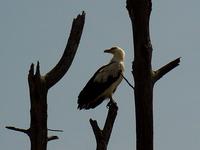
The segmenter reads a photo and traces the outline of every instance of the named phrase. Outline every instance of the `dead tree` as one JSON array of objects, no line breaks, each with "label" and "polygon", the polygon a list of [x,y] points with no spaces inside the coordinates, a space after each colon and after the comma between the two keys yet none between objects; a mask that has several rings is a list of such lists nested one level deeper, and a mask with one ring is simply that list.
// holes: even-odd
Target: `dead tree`
[{"label": "dead tree", "polygon": [[17,131],[25,133],[29,136],[31,144],[31,150],[46,150],[48,141],[54,140],[59,138],[55,136],[48,137],[47,116],[47,96],[48,90],[58,82],[66,73],[71,65],[72,62],[77,50],[81,37],[84,25],[85,19],[85,13],[83,12],[82,14],[77,16],[73,21],[70,35],[65,49],[63,54],[61,58],[57,64],[53,69],[43,76],[40,73],[40,68],[39,61],[36,66],[36,71],[34,71],[34,64],[31,64],[28,76],[29,89],[30,93],[30,100],[31,104],[30,117],[31,117],[30,122],[30,128],[28,129],[21,129],[13,127],[7,126],[6,128]]},{"label": "dead tree", "polygon": [[179,65],[180,57],[162,67],[156,71],[153,71],[151,63],[152,55],[152,48],[149,31],[149,25],[150,17],[152,6],[151,0],[127,0],[127,4],[126,8],[127,8],[132,25],[133,36],[134,50],[134,60],[132,64],[132,73],[134,78],[135,88],[134,86],[135,103],[136,125],[136,150],[153,150],[153,88],[155,83],[164,75]]}]

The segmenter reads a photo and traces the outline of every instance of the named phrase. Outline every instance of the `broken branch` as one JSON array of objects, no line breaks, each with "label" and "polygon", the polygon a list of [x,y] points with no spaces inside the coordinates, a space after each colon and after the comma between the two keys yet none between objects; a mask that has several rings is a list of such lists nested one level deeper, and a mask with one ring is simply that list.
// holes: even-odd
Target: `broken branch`
[{"label": "broken branch", "polygon": [[52,70],[47,73],[45,77],[48,90],[50,88],[60,80],[65,74],[68,70],[71,65],[77,50],[81,37],[84,25],[85,19],[85,13],[84,10],[82,14],[77,16],[73,21],[70,35],[65,49],[63,54],[61,58],[57,64]]},{"label": "broken branch", "polygon": [[96,120],[94,120],[90,119],[90,123],[92,127],[96,140],[97,144],[97,150],[106,150],[107,148],[107,147],[110,137],[113,127],[114,123],[115,120],[117,115],[118,107],[116,103],[111,103],[111,105],[109,107],[108,113],[105,124],[103,130],[100,129],[98,125]]},{"label": "broken branch", "polygon": [[164,76],[166,74],[179,65],[180,61],[180,57],[176,59],[165,65],[159,69],[155,71],[154,72],[152,82],[153,80],[153,84],[154,83]]}]

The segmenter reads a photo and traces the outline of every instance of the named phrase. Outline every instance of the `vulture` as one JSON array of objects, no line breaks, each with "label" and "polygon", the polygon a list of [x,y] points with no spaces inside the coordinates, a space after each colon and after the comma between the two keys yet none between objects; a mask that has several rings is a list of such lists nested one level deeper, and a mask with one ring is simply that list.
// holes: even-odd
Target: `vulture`
[{"label": "vulture", "polygon": [[104,50],[105,53],[109,53],[113,55],[113,56],[109,63],[108,64],[103,66],[98,69],[87,83],[80,93],[78,97],[78,109],[92,109],[96,107],[101,104],[104,100],[108,99],[110,100],[108,104],[107,105],[108,107],[111,103],[115,103],[115,102],[112,97],[113,94],[116,90],[118,86],[121,82],[123,78],[123,74],[125,69],[124,64],[125,53],[123,49],[119,47],[112,47],[112,48]]}]

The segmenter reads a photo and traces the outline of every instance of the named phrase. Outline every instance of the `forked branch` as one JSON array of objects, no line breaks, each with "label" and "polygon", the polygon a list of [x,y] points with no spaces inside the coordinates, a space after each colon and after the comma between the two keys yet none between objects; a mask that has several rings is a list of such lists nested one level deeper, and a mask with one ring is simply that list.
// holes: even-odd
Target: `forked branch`
[{"label": "forked branch", "polygon": [[107,147],[110,137],[114,123],[117,115],[118,107],[116,103],[111,103],[111,105],[109,107],[108,113],[105,124],[104,123],[104,127],[103,130],[100,129],[98,125],[96,120],[94,120],[90,119],[90,123],[92,127],[96,140],[97,144],[97,148],[95,149],[100,150],[106,150],[107,148]]},{"label": "forked branch", "polygon": [[85,20],[85,13],[83,12],[82,14],[77,16],[73,21],[70,35],[64,52],[63,55],[57,65],[50,71],[47,74],[43,76],[40,75],[40,65],[38,60],[35,71],[34,70],[34,64],[31,64],[28,76],[29,89],[30,93],[30,105],[31,103],[30,112],[30,127],[28,130],[16,128],[14,127],[5,127],[11,130],[22,132],[27,134],[29,137],[31,145],[31,150],[46,150],[48,141],[50,141],[58,139],[58,137],[56,136],[52,136],[48,137],[48,131],[51,131],[62,132],[62,130],[52,130],[47,128],[47,118],[48,116],[47,111],[48,107],[47,102],[47,95],[49,88],[50,88],[58,82],[65,74],[71,65],[74,57],[76,53],[81,37]]},{"label": "forked branch", "polygon": [[77,16],[73,21],[70,35],[65,49],[63,54],[61,58],[55,67],[50,71],[46,74],[45,78],[48,90],[50,88],[60,80],[65,74],[68,70],[72,62],[77,50],[81,37],[84,25],[85,19],[85,12],[81,13],[83,14]]}]

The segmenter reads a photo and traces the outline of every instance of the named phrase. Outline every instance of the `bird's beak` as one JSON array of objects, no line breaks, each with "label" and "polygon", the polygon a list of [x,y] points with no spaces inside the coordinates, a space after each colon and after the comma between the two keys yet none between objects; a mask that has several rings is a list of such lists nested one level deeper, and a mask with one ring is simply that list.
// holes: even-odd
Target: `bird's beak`
[{"label": "bird's beak", "polygon": [[105,53],[111,53],[111,50],[109,49],[104,50]]}]

